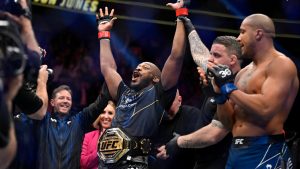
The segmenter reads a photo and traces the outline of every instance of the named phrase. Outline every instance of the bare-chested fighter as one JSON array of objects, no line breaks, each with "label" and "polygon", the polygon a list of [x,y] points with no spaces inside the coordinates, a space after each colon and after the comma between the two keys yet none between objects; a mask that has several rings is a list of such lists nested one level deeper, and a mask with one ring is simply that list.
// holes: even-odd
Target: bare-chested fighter
[{"label": "bare-chested fighter", "polygon": [[[275,35],[275,27],[273,22],[268,16],[261,14],[254,14],[245,18],[240,27],[240,33],[237,39],[241,43],[243,57],[252,59],[252,62],[240,71],[232,83],[232,72],[225,66],[221,66],[211,62],[208,63],[208,69],[214,77],[215,87],[215,91],[219,91],[221,95],[229,99],[222,104],[218,104],[217,113],[219,118],[222,123],[213,123],[191,134],[185,136],[181,136],[171,140],[169,146],[172,145],[188,148],[205,147],[219,141],[226,133],[231,131],[234,136],[226,168],[244,169],[247,168],[292,168],[293,166],[291,158],[284,137],[283,125],[288,116],[298,91],[299,83],[296,66],[287,56],[275,49],[273,42]],[[205,78],[204,73],[200,77]]]}]

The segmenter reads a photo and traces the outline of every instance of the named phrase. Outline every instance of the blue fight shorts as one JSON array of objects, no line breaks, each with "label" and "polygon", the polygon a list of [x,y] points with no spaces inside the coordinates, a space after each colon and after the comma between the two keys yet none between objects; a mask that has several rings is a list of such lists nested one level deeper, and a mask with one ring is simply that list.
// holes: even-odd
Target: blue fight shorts
[{"label": "blue fight shorts", "polygon": [[229,155],[228,160],[226,165],[226,169],[292,169],[293,165],[291,156],[287,146],[285,142],[284,134],[275,135],[254,137],[234,137],[232,143],[231,147],[229,151]]}]

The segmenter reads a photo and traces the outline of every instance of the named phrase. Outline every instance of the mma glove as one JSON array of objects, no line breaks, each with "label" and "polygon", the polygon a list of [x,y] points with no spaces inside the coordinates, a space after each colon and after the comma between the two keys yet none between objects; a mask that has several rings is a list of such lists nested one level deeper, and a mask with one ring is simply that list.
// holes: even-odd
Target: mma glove
[{"label": "mma glove", "polygon": [[217,65],[212,68],[208,68],[208,76],[213,77],[217,86],[220,87],[221,90],[221,94],[225,95],[227,98],[232,91],[237,90],[237,88],[234,84],[233,82],[234,80],[234,75],[233,73],[228,66],[219,64],[220,65]]},{"label": "mma glove", "polygon": [[180,149],[180,148],[177,143],[178,138],[180,135],[175,132],[173,134],[174,137],[166,144],[166,154],[172,156],[174,156]]},{"label": "mma glove", "polygon": [[[96,19],[98,27],[100,24],[104,24],[111,21],[113,17],[109,15],[105,15],[102,17],[100,17]],[[101,39],[110,39],[110,32],[108,31],[99,31],[98,33],[98,37],[99,41]]]},{"label": "mma glove", "polygon": [[228,97],[226,95],[222,94],[216,94],[214,97],[215,103],[218,104],[223,104],[227,101]]},{"label": "mma glove", "polygon": [[189,35],[194,29],[195,31],[195,28],[190,19],[186,16],[178,16],[177,18],[183,22],[187,35]]}]

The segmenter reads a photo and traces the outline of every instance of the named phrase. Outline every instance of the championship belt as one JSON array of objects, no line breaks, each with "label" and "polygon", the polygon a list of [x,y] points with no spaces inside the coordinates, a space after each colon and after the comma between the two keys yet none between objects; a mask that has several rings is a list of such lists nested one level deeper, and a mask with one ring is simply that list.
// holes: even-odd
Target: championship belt
[{"label": "championship belt", "polygon": [[109,128],[111,129],[106,129],[102,136],[99,138],[98,145],[98,155],[102,161],[106,164],[112,164],[118,162],[118,160],[129,155],[135,156],[142,155],[147,155],[150,151],[150,140],[148,139],[136,139],[132,137],[131,137],[119,128]]}]

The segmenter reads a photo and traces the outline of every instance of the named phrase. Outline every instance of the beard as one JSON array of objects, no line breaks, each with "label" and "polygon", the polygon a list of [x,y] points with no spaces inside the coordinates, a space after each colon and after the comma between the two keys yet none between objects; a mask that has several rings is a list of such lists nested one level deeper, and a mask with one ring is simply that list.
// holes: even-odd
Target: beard
[{"label": "beard", "polygon": [[242,50],[242,58],[247,59],[252,59],[254,55],[255,55],[254,50],[256,47],[254,43],[255,42],[249,41],[248,44],[244,45],[244,46]]}]

